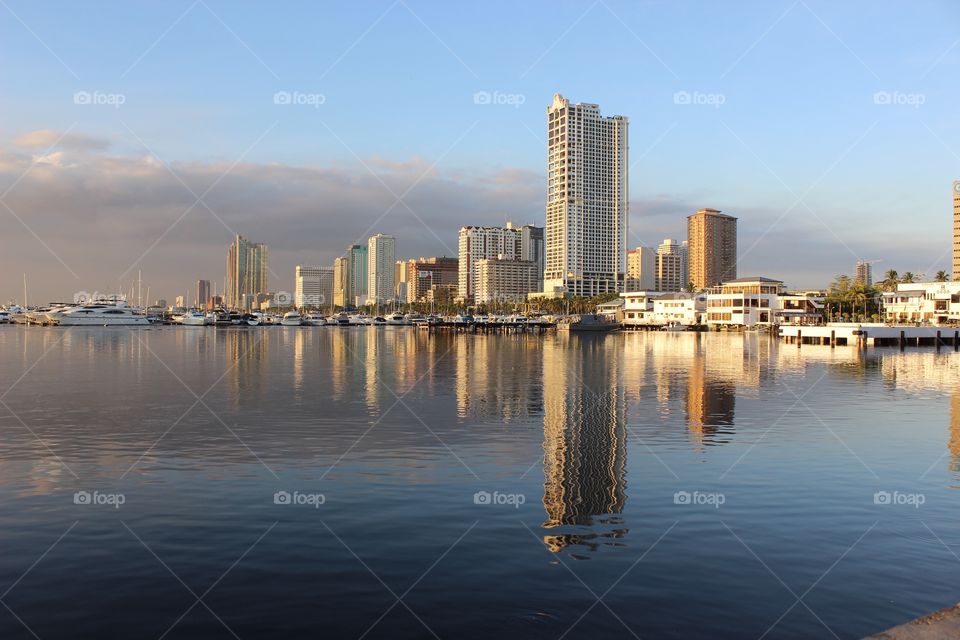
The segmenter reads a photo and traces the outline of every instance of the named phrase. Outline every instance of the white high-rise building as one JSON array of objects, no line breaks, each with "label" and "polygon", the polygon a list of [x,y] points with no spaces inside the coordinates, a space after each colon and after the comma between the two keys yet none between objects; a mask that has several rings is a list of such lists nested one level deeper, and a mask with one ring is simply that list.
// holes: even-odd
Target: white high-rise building
[{"label": "white high-rise building", "polygon": [[623,290],[624,282],[628,211],[628,119],[622,116],[603,117],[597,104],[573,103],[557,93],[547,110],[548,146],[546,224],[546,264],[544,276],[544,294],[589,296]]},{"label": "white high-rise building", "polygon": [[656,287],[658,291],[671,292],[679,292],[686,288],[689,281],[688,266],[688,245],[687,241],[680,243],[673,239],[665,239],[658,247],[656,258]]},{"label": "white high-rise building", "polygon": [[395,237],[378,234],[368,239],[367,254],[368,265],[367,272],[367,304],[379,304],[394,299],[395,291]]},{"label": "white high-rise building", "polygon": [[295,286],[294,303],[297,308],[319,308],[333,303],[333,269],[316,266],[297,265],[295,269]]},{"label": "white high-rise building", "polygon": [[478,280],[478,260],[501,257],[506,260],[522,260],[534,262],[538,270],[542,270],[544,252],[543,245],[544,228],[531,225],[516,227],[509,221],[505,227],[489,227],[467,226],[461,228],[459,233],[458,298],[464,301],[473,301],[476,291],[476,284]]},{"label": "white high-rise building", "polygon": [[953,230],[952,273],[951,278],[955,280],[960,280],[960,179],[953,181]]}]

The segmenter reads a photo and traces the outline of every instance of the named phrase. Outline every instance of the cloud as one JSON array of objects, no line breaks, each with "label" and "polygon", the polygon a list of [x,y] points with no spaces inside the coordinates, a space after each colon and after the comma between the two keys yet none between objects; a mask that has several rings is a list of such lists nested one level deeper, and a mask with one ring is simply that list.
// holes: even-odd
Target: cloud
[{"label": "cloud", "polygon": [[49,129],[31,131],[24,134],[15,139],[13,143],[16,147],[27,149],[50,149],[54,147],[61,150],[88,151],[107,151],[111,146],[110,142],[104,139],[81,134],[69,133],[63,133]]}]

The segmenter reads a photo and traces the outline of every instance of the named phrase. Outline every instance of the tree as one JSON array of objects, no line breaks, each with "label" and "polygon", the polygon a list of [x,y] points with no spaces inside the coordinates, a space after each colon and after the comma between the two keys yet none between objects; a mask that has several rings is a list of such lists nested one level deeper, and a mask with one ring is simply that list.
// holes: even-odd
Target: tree
[{"label": "tree", "polygon": [[884,291],[895,291],[897,284],[900,280],[898,272],[891,268],[890,270],[886,271],[884,279],[880,284],[880,288]]},{"label": "tree", "polygon": [[943,270],[938,270],[935,277],[936,282],[947,282],[949,279],[949,275]]},{"label": "tree", "polygon": [[908,271],[903,274],[900,281],[903,283],[913,283],[915,279],[914,273]]}]

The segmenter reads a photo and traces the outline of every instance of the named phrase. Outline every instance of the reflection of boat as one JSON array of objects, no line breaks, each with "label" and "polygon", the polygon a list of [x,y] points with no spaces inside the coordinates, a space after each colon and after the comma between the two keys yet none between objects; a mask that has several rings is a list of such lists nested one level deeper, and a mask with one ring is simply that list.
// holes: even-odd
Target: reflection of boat
[{"label": "reflection of boat", "polygon": [[290,311],[285,313],[281,321],[281,326],[301,326],[303,323],[303,318],[299,312],[295,311]]},{"label": "reflection of boat", "polygon": [[119,325],[148,325],[149,321],[145,315],[136,313],[123,302],[119,301],[115,303],[101,303],[77,306],[61,311],[53,311],[46,315],[49,321],[59,325],[67,326],[84,325],[104,326]]},{"label": "reflection of boat", "polygon": [[561,331],[584,332],[609,332],[620,328],[620,322],[612,321],[603,316],[595,314],[582,314],[561,318],[558,322],[557,329]]}]

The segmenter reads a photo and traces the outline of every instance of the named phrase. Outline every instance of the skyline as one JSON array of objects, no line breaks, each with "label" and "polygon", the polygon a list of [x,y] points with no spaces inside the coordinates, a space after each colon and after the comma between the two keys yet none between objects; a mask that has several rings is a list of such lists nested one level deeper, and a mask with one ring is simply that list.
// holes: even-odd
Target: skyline
[{"label": "skyline", "polygon": [[[895,7],[850,8],[800,2],[733,10],[702,5],[635,7],[606,2],[538,11],[539,4],[520,8],[494,4],[489,12],[409,2],[323,10],[302,6],[241,9],[215,2],[118,9],[92,16],[69,4],[0,6],[0,50],[8,64],[0,67],[0,107],[6,126],[0,134],[0,226],[7,268],[0,271],[0,300],[21,297],[24,272],[32,301],[60,298],[78,290],[127,289],[139,270],[156,297],[170,297],[202,278],[220,282],[225,249],[235,232],[270,245],[273,288],[292,292],[296,264],[330,265],[345,247],[378,232],[397,237],[399,257],[454,254],[461,225],[544,224],[546,135],[543,116],[553,93],[600,105],[605,113],[631,119],[629,247],[658,245],[664,238],[684,239],[685,217],[706,206],[739,217],[740,273],[776,276],[799,288],[824,287],[836,273],[851,273],[856,260],[881,260],[874,268],[933,273],[950,267],[951,184],[960,176],[958,94],[949,81],[960,64],[960,8],[931,2],[918,11]],[[323,104],[275,104],[276,92],[323,96]],[[594,51],[582,60],[561,53],[578,38],[592,38]],[[122,105],[73,103],[76,92],[123,98]],[[79,25],[87,36],[82,42],[66,36]],[[110,247],[93,262],[90,250]]]}]

